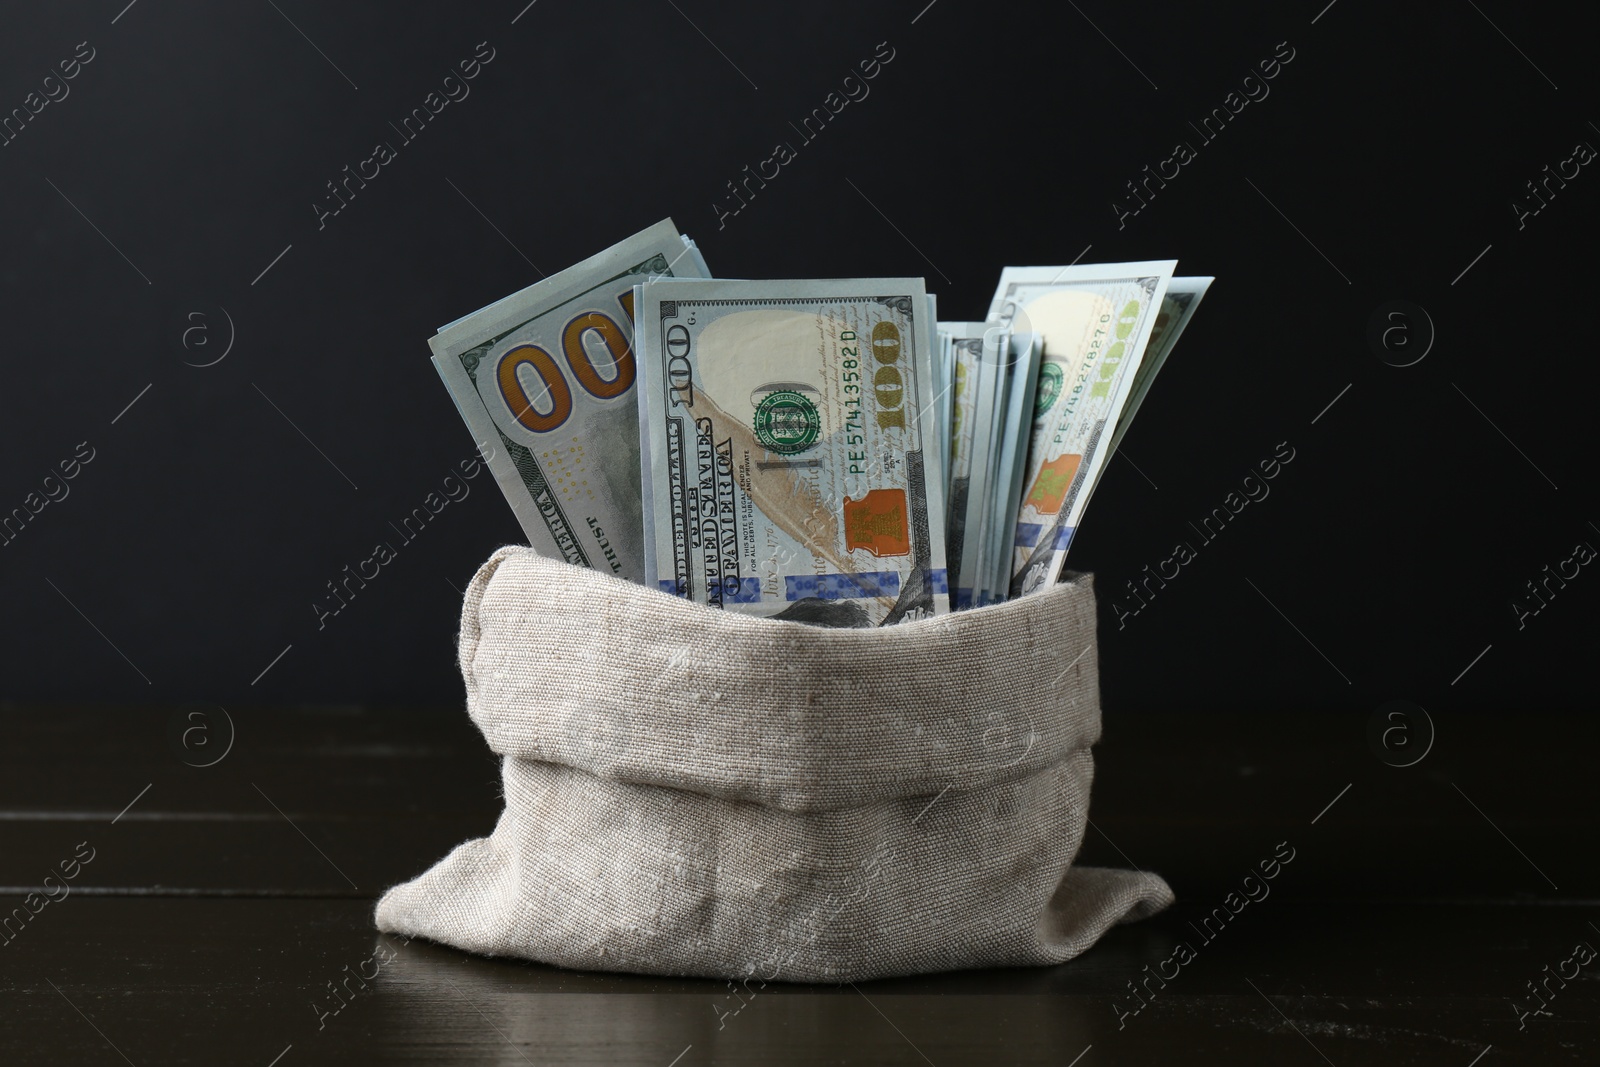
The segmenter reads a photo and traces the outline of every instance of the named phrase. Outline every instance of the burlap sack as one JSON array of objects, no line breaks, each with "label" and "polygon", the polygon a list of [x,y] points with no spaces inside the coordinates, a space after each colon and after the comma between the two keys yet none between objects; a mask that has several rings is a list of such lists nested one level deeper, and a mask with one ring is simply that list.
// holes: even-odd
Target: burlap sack
[{"label": "burlap sack", "polygon": [[418,879],[391,889],[376,906],[377,927],[489,955],[522,957],[575,968],[773,980],[834,982],[969,967],[1060,963],[1086,950],[1111,924],[1152,915],[1172,901],[1171,889],[1156,874],[1070,867],[1084,833],[1099,721],[1094,598],[1089,576],[1006,604],[878,629],[828,629],[707,609],[631,583],[508,547],[491,556],[466,592],[459,646],[470,714],[502,761],[506,808],[489,838],[465,842]]}]

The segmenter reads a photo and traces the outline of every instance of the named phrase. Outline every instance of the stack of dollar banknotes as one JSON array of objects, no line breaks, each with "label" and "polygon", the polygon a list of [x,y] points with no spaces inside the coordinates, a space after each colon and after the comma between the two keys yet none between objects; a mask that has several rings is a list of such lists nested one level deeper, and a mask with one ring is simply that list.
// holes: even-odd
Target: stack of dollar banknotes
[{"label": "stack of dollar banknotes", "polygon": [[666,221],[443,328],[430,342],[437,368],[536,551],[717,608],[828,626],[880,626],[1028,595],[1057,581],[1089,498],[1150,386],[1212,279],[1173,277],[1176,261],[1006,268],[983,322],[940,322],[923,279],[715,280],[694,243]]}]

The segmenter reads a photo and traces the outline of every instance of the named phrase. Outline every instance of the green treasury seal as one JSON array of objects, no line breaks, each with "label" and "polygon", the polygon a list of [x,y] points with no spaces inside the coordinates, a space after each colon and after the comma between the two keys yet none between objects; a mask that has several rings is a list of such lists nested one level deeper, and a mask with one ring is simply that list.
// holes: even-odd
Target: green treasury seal
[{"label": "green treasury seal", "polygon": [[757,406],[754,417],[754,431],[760,443],[771,452],[784,455],[791,455],[805,451],[815,444],[820,431],[821,419],[816,405],[804,395],[790,391],[777,391],[766,396]]},{"label": "green treasury seal", "polygon": [[1036,399],[1035,418],[1043,416],[1051,407],[1061,394],[1064,381],[1064,373],[1059,363],[1045,361],[1040,368]]}]

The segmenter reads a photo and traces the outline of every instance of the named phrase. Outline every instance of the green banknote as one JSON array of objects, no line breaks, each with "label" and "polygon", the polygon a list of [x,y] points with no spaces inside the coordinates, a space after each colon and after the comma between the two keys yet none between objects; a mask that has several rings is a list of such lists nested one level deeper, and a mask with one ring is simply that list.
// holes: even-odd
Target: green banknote
[{"label": "green banknote", "polygon": [[987,563],[989,578],[980,596],[983,603],[999,602],[1007,598],[1011,582],[1012,549],[1014,544],[1026,466],[1036,412],[1036,392],[1043,352],[1042,338],[1037,334],[1008,335],[1005,347],[1005,413],[993,492],[994,528]]},{"label": "green banknote", "polygon": [[949,604],[945,566],[943,462],[928,453],[946,446],[940,437],[929,308],[921,278],[803,281],[699,281],[654,279],[638,287],[640,409],[645,455],[643,486],[647,583],[714,608],[833,626],[876,626],[946,612]]},{"label": "green banknote", "polygon": [[1027,454],[1023,496],[1017,516],[1007,597],[1034,592],[1056,581],[1093,486],[1110,453],[1110,439],[1126,403],[1160,305],[1176,266],[1175,260],[1146,262],[1004,269],[987,321],[1010,328],[1017,335],[1037,335],[1043,343],[1033,427]]},{"label": "green banknote", "polygon": [[633,286],[643,278],[656,275],[705,277],[704,260],[668,219],[562,272],[451,323],[430,340],[434,363],[534,549],[544,555],[642,582],[645,575],[640,478],[640,448],[635,385]]},{"label": "green banknote", "polygon": [[953,607],[968,608],[977,601],[976,589],[983,586],[985,534],[988,528],[995,455],[1000,430],[994,415],[1000,391],[1000,370],[1007,331],[981,322],[946,322],[939,327],[948,338],[953,363],[950,376],[954,405],[950,446],[951,468],[946,544]]}]

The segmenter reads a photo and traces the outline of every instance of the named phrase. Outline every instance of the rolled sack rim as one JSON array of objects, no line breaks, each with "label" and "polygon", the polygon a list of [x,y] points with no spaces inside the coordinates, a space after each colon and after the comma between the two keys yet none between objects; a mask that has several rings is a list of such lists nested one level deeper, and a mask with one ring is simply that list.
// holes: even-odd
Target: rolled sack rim
[{"label": "rolled sack rim", "polygon": [[[878,628],[830,629],[709,608],[617,577],[541,557],[525,546],[505,546],[482,566],[465,594],[459,654],[471,715],[494,751],[511,757],[566,764],[609,779],[670,787],[797,810],[837,808],[1027,777],[1093,745],[1100,733],[1095,603],[1091,574],[1005,603]],[[627,650],[618,679],[602,680],[606,648]]]}]

